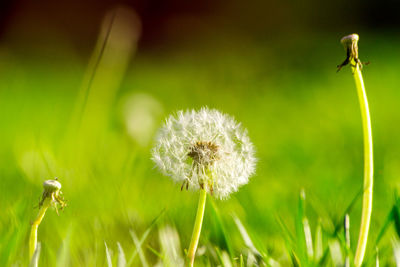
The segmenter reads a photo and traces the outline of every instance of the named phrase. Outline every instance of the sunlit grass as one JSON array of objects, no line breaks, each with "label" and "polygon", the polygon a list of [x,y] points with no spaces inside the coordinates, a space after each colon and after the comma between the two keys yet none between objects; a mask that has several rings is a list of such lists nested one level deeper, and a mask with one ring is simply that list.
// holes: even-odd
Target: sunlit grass
[{"label": "sunlit grass", "polygon": [[[53,58],[39,59],[40,50],[23,57],[16,51],[2,48],[0,66],[4,75],[0,84],[0,157],[0,266],[27,265],[30,221],[34,219],[43,181],[58,176],[61,180],[69,207],[58,216],[54,212],[48,213],[39,230],[42,242],[39,266],[99,266],[107,266],[106,242],[112,264],[123,262],[122,250],[126,261],[136,267],[146,261],[151,266],[162,260],[173,263],[182,259],[184,246],[188,244],[197,201],[192,192],[180,192],[178,187],[155,170],[150,159],[151,142],[142,146],[129,135],[121,110],[125,97],[133,93],[143,93],[158,103],[163,113],[153,117],[160,126],[163,116],[180,109],[208,106],[232,114],[247,128],[256,148],[259,160],[257,172],[248,185],[227,201],[207,204],[203,231],[199,246],[198,264],[214,266],[222,262],[238,264],[256,261],[279,262],[284,266],[302,259],[313,265],[326,254],[327,265],[345,258],[342,216],[349,212],[351,248],[354,254],[360,219],[360,199],[350,211],[346,210],[362,187],[362,134],[356,95],[350,75],[337,75],[335,67],[344,54],[337,41],[341,36],[314,40],[327,45],[307,47],[301,40],[280,46],[264,42],[221,42],[200,47],[180,47],[172,52],[139,51],[129,68],[109,108],[108,120],[93,146],[79,146],[69,136],[69,127],[88,60],[72,50],[62,49]],[[393,191],[398,187],[400,136],[398,101],[400,94],[397,83],[399,54],[393,52],[400,42],[394,39],[392,43],[374,43],[378,38],[369,37],[362,43],[362,57],[372,62],[364,70],[374,127],[376,170],[375,201],[366,260],[369,265],[375,264],[375,242],[381,229],[385,229],[378,242],[380,265],[393,264],[399,257],[397,236],[398,214],[392,210],[399,208]],[[301,235],[305,228],[312,236],[313,256],[309,255],[305,241]],[[302,187],[306,192],[305,210],[300,209],[298,197]],[[168,251],[175,245],[179,253]],[[298,219],[306,217],[308,223]],[[287,54],[278,53],[284,48]]]}]

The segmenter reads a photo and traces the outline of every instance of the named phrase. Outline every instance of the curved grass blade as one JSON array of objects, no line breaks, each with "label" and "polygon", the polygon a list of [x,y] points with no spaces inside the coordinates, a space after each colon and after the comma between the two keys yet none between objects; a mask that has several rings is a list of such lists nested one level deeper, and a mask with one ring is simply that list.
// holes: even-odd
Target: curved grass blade
[{"label": "curved grass blade", "polygon": [[105,241],[104,242],[106,255],[107,265],[108,267],[112,267],[112,259],[111,252],[108,247]]},{"label": "curved grass blade", "polygon": [[39,243],[37,243],[37,246],[35,251],[30,262],[29,267],[38,267],[39,260],[40,256],[41,248],[41,244]]},{"label": "curved grass blade", "polygon": [[210,210],[212,214],[211,217],[213,219],[220,236],[223,240],[223,244],[226,248],[231,258],[235,257],[234,256],[233,250],[231,246],[231,241],[230,243],[229,235],[227,235],[219,210],[215,202],[211,197],[209,202],[211,207],[209,210]]},{"label": "curved grass blade", "polygon": [[145,255],[142,249],[142,243],[144,242],[139,241],[139,240],[135,232],[131,229],[130,232],[130,234],[134,243],[136,247],[137,254],[138,254],[143,267],[147,267],[149,266],[146,259]]},{"label": "curved grass blade", "polygon": [[[334,231],[331,236],[335,238],[336,237],[338,237],[338,233],[342,230],[343,224],[342,222],[344,221],[346,214],[350,214],[354,207],[357,201],[362,195],[363,192],[362,187],[357,193],[348,206],[345,210],[341,218],[336,224]],[[329,252],[329,245],[325,250],[321,259],[320,260],[318,264],[320,266],[325,266],[328,258]]]},{"label": "curved grass blade", "polygon": [[126,265],[126,259],[125,254],[121,245],[118,241],[117,243],[118,249],[118,259],[117,266],[120,267],[125,267]]},{"label": "curved grass blade", "polygon": [[[164,215],[166,210],[164,208],[157,217],[152,221],[150,225],[143,234],[138,244],[140,248],[149,235],[152,229],[156,224],[160,218]],[[133,252],[131,256],[128,261],[127,266],[131,266],[134,260],[138,253],[138,249],[136,245],[135,243],[135,245],[136,249]],[[131,235],[132,237],[132,234]]]}]

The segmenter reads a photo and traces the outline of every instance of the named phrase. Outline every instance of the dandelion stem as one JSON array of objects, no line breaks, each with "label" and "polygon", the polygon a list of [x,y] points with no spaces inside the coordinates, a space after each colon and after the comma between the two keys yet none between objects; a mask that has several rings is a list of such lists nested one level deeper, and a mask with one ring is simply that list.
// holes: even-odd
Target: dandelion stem
[{"label": "dandelion stem", "polygon": [[32,257],[36,249],[37,245],[37,234],[38,228],[42,220],[43,219],[48,208],[51,204],[51,198],[46,198],[43,203],[39,210],[39,212],[34,222],[32,223],[30,236],[29,243],[29,259],[32,259]]},{"label": "dandelion stem", "polygon": [[361,266],[364,256],[366,248],[371,217],[372,210],[373,190],[373,152],[372,131],[370,115],[367,97],[361,72],[360,66],[362,65],[357,62],[353,62],[352,71],[356,86],[360,104],[362,119],[364,142],[364,168],[363,201],[362,213],[359,237],[354,261],[355,267]]},{"label": "dandelion stem", "polygon": [[194,263],[195,255],[196,250],[198,245],[203,220],[207,194],[205,189],[201,187],[200,192],[198,207],[195,222],[191,240],[189,248],[187,255],[186,264],[187,267],[192,267]]},{"label": "dandelion stem", "polygon": [[373,152],[372,131],[370,115],[367,97],[361,71],[362,65],[363,64],[358,57],[358,44],[359,36],[356,34],[351,34],[342,38],[341,42],[344,46],[347,52],[347,56],[344,62],[338,66],[338,71],[344,66],[350,64],[357,90],[360,106],[362,121],[364,145],[364,172],[363,195],[363,200],[361,220],[359,237],[354,261],[354,265],[357,267],[361,266],[365,253],[367,242],[372,210],[373,188]]}]

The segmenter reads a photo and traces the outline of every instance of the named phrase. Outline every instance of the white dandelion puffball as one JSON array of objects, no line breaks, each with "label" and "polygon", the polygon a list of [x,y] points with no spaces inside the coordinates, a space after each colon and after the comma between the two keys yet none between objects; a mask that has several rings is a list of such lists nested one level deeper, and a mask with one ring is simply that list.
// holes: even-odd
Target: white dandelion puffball
[{"label": "white dandelion puffball", "polygon": [[256,160],[254,154],[254,148],[244,128],[231,117],[214,109],[203,108],[198,111],[192,110],[178,112],[176,116],[172,115],[168,117],[165,123],[158,133],[155,146],[152,151],[152,159],[163,174],[171,177],[175,182],[182,183],[182,188],[197,190],[203,188],[209,193],[220,199],[228,197],[230,193],[237,191],[240,186],[247,183],[250,176],[254,173]]}]

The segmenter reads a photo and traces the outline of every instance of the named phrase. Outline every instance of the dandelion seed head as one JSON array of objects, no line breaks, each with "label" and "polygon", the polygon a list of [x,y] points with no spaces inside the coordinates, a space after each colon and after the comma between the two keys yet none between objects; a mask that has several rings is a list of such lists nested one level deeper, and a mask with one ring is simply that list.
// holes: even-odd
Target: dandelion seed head
[{"label": "dandelion seed head", "polygon": [[203,108],[197,111],[193,110],[181,111],[167,118],[163,126],[159,131],[156,139],[156,143],[152,151],[152,159],[163,174],[170,176],[176,183],[184,183],[186,187],[195,190],[203,188],[216,197],[222,199],[228,197],[230,193],[237,191],[239,187],[247,183],[250,176],[254,173],[256,161],[254,154],[254,148],[245,129],[231,117],[214,109]]}]

